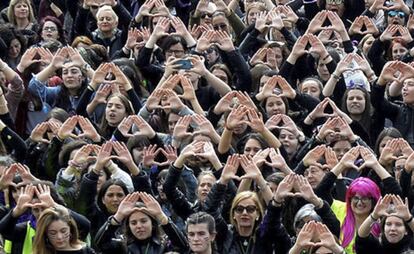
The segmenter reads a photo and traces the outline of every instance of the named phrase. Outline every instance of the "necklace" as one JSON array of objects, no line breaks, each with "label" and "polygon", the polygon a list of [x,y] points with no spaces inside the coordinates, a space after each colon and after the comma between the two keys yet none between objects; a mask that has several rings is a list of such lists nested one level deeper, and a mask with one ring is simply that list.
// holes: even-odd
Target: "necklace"
[{"label": "necklace", "polygon": [[244,240],[243,242],[239,241],[239,247],[242,253],[242,254],[246,254],[249,253],[250,245],[252,238],[253,237],[249,237],[249,240],[245,239]]}]

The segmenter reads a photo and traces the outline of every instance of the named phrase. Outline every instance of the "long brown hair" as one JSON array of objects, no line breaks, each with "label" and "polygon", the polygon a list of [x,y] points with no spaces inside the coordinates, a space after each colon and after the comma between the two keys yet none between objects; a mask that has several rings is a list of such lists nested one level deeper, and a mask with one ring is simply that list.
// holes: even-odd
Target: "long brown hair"
[{"label": "long brown hair", "polygon": [[83,244],[79,239],[79,235],[76,223],[72,217],[69,214],[66,209],[58,208],[49,208],[42,212],[41,216],[37,222],[36,233],[34,240],[33,247],[33,254],[52,254],[56,252],[54,248],[49,242],[48,238],[47,233],[48,228],[52,222],[60,220],[67,223],[70,229],[70,245],[73,246]]}]

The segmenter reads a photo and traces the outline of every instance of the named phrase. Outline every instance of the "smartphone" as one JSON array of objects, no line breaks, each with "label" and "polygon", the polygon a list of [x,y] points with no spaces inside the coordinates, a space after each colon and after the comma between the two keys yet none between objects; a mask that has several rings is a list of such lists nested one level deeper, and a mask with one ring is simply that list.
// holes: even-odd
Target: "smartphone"
[{"label": "smartphone", "polygon": [[183,59],[179,60],[175,63],[180,65],[179,69],[181,69],[188,70],[193,68],[193,66],[190,60],[186,59]]}]

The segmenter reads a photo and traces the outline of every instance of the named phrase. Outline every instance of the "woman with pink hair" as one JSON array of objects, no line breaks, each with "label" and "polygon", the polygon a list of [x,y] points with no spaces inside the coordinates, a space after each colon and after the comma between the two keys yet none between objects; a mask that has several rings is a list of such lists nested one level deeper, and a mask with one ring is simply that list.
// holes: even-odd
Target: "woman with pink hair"
[{"label": "woman with pink hair", "polygon": [[[336,211],[331,207],[341,223],[341,230],[340,239],[343,247],[348,254],[355,253],[355,238],[359,228],[373,210],[381,195],[381,190],[375,182],[369,178],[363,177],[359,177],[352,182],[346,192],[346,210]],[[382,192],[388,194],[401,194],[401,189],[395,179],[390,174],[378,161],[374,154],[366,147],[358,146],[351,149],[341,158],[340,162],[336,164],[328,174],[330,177],[335,179],[331,179],[332,185],[344,170],[352,168],[360,172],[367,169],[371,170],[370,175],[377,175],[381,182]],[[373,225],[371,232],[374,236],[378,236],[380,232],[380,225]],[[361,156],[364,162],[358,169],[354,162]],[[320,185],[326,184],[328,177],[325,177]]]},{"label": "woman with pink hair", "polygon": [[[341,235],[342,245],[348,253],[354,253],[354,244],[357,231],[359,227],[369,215],[374,208],[381,195],[379,187],[371,179],[364,177],[359,177],[352,182],[347,191],[346,196],[346,215],[341,228]],[[380,230],[380,226],[377,222],[371,229],[371,233],[375,236],[379,236]]]}]

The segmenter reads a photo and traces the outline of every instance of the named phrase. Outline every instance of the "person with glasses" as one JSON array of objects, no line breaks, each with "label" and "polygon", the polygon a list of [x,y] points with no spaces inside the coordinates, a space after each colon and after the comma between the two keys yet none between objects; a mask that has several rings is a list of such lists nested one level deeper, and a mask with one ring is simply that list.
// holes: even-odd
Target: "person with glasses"
[{"label": "person with glasses", "polygon": [[230,225],[228,225],[224,217],[222,216],[223,212],[221,206],[228,185],[236,178],[235,174],[240,165],[246,171],[251,168],[256,167],[256,172],[261,172],[246,155],[234,155],[229,157],[219,180],[212,188],[206,203],[207,207],[206,211],[214,217],[217,231],[216,240],[218,248],[224,253],[237,254],[235,253],[252,254],[279,253],[287,253],[292,244],[289,235],[281,222],[281,217],[282,203],[278,203],[267,185],[261,187],[261,192],[263,199],[270,191],[270,200],[267,205],[267,211],[265,216],[265,208],[257,193],[253,191],[243,191],[238,193],[233,199],[229,213]]},{"label": "person with glasses", "polygon": [[[394,254],[404,253],[408,250],[414,250],[413,232],[414,226],[413,216],[411,213],[407,200],[404,202],[400,196],[396,195],[385,195],[377,204],[370,215],[366,218],[360,227],[356,239],[356,249],[357,253],[376,253],[380,254],[387,253],[396,253]],[[374,229],[375,227],[379,228],[379,224],[381,233],[380,237],[373,234]]]},{"label": "person with glasses", "polygon": [[[370,214],[373,210],[381,194],[381,189],[383,193],[401,194],[401,188],[395,178],[391,176],[389,172],[382,166],[371,152],[366,148],[358,147],[354,147],[345,154],[324,179],[322,184],[327,184],[337,178],[346,168],[356,168],[355,162],[360,155],[366,164],[373,172],[368,175],[370,178],[364,177],[360,177],[356,179],[351,183],[346,192],[346,211],[341,211],[345,216],[337,218],[341,223],[341,238],[342,245],[348,253],[355,253],[355,237],[359,228],[363,222]],[[380,231],[379,226],[374,226],[372,232],[377,237]],[[376,175],[374,177],[374,171]],[[376,181],[375,183],[372,179]]]},{"label": "person with glasses", "polygon": [[60,20],[52,16],[46,16],[40,23],[41,30],[39,32],[39,36],[41,40],[39,44],[40,46],[43,42],[54,41],[58,41],[62,43],[62,45],[66,45],[66,39],[64,35],[62,23],[61,24]]}]

